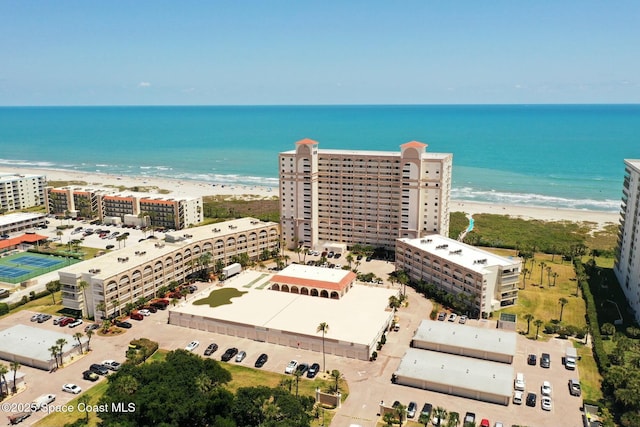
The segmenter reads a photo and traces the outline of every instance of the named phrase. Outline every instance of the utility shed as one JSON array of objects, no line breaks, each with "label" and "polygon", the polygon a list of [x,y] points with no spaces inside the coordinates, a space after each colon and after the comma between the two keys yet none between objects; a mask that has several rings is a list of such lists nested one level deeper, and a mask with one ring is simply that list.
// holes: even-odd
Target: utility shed
[{"label": "utility shed", "polygon": [[441,353],[425,350],[410,348],[405,354],[395,374],[395,383],[400,384],[502,405],[508,405],[511,397],[514,369],[508,365],[472,358]]},{"label": "utility shed", "polygon": [[481,328],[459,323],[427,320],[422,320],[410,345],[414,348],[437,351],[457,355],[504,363],[511,364],[516,352],[516,333],[511,331]]}]

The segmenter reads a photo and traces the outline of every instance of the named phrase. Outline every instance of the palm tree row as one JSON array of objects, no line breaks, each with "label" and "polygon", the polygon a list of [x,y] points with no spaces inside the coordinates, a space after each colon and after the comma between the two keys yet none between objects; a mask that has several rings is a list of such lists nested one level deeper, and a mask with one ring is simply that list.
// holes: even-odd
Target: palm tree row
[{"label": "palm tree row", "polygon": [[535,337],[536,341],[538,339],[539,329],[544,323],[541,319],[535,319],[535,318],[532,314],[528,313],[523,316],[523,317],[527,322],[527,330],[526,335],[529,335],[530,331],[530,324],[532,320],[533,322],[536,327],[536,333]]}]

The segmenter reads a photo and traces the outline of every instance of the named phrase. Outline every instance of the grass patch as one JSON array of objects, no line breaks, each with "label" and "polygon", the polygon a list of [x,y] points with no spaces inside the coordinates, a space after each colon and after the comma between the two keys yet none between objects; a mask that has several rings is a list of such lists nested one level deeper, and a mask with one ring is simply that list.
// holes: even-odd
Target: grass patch
[{"label": "grass patch", "polygon": [[237,297],[241,296],[248,292],[242,292],[234,288],[224,288],[211,291],[208,297],[197,300],[193,302],[193,305],[208,305],[213,308],[222,305],[231,304],[231,299]]},{"label": "grass patch", "polygon": [[[77,411],[79,400],[79,396],[71,400],[68,404],[76,409],[72,412],[54,412],[37,422],[35,426],[47,427],[50,426],[63,426],[76,421],[85,417],[85,413]],[[85,395],[89,397],[88,405],[97,405],[99,399],[103,396],[107,389],[108,385],[108,381],[105,379],[95,386],[80,395],[80,396]],[[89,421],[87,425],[92,426],[99,425],[100,420],[95,412],[89,412]]]},{"label": "grass patch", "polygon": [[165,360],[166,356],[169,352],[168,350],[160,349],[159,349],[150,356],[147,360],[148,363],[155,362],[160,362]]},{"label": "grass patch", "polygon": [[594,358],[591,348],[587,347],[580,343],[576,346],[580,360],[579,365],[581,386],[584,400],[599,401],[604,397],[601,389],[602,377],[599,372],[597,364]]},{"label": "grass patch", "polygon": [[24,310],[34,311],[54,315],[64,315],[64,308],[61,303],[61,291],[53,293],[57,304],[53,304],[53,300],[50,294],[28,302],[12,310],[8,313],[0,317],[5,317]]},{"label": "grass patch", "polygon": [[279,203],[277,195],[271,196],[267,199],[260,199],[242,200],[230,195],[220,195],[216,196],[207,196],[203,197],[203,213],[205,218],[224,220],[235,218],[247,217],[252,217],[267,221],[279,222]]},{"label": "grass patch", "polygon": [[59,181],[51,180],[52,181],[47,181],[47,186],[56,187],[56,188],[61,187],[71,186],[73,185],[82,186],[86,186],[89,184],[85,181],[75,180],[70,180],[66,181],[60,180]]}]

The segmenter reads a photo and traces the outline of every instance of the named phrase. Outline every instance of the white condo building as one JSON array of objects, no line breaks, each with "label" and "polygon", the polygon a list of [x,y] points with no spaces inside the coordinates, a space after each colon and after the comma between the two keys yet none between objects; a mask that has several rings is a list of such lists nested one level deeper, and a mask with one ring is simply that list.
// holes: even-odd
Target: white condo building
[{"label": "white condo building", "polygon": [[624,177],[620,224],[618,242],[614,272],[630,306],[634,311],[636,321],[640,321],[640,252],[638,245],[640,238],[640,160],[625,160],[625,173]]},{"label": "white condo building", "polygon": [[415,238],[437,233],[447,235],[449,227],[449,206],[452,166],[452,153],[428,153],[426,144],[414,141],[400,145],[401,152],[319,149],[316,140],[304,139],[296,142],[296,149],[280,153],[279,160],[281,228],[284,244],[289,248],[297,244],[316,249],[335,243],[372,245],[376,247],[395,248],[395,240],[400,237]]},{"label": "white condo building", "polygon": [[42,205],[44,202],[44,190],[47,178],[43,175],[21,174],[0,174],[0,212],[5,211],[9,212]]},{"label": "white condo building", "polygon": [[499,309],[503,306],[515,304],[518,294],[518,287],[521,264],[520,259],[505,258],[459,241],[438,235],[433,235],[422,238],[414,239],[398,239],[396,245],[396,270],[405,270],[413,281],[422,281],[433,284],[449,293],[456,294],[467,294],[473,302],[473,306],[483,315]]}]

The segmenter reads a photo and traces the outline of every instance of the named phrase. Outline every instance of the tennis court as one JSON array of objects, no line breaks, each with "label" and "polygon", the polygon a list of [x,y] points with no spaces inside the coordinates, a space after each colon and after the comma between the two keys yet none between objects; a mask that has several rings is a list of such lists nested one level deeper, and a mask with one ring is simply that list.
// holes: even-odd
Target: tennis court
[{"label": "tennis court", "polygon": [[79,259],[49,255],[45,255],[30,253],[20,253],[4,258],[0,258],[0,280],[11,283],[18,283],[32,278],[64,267],[79,262]]}]

